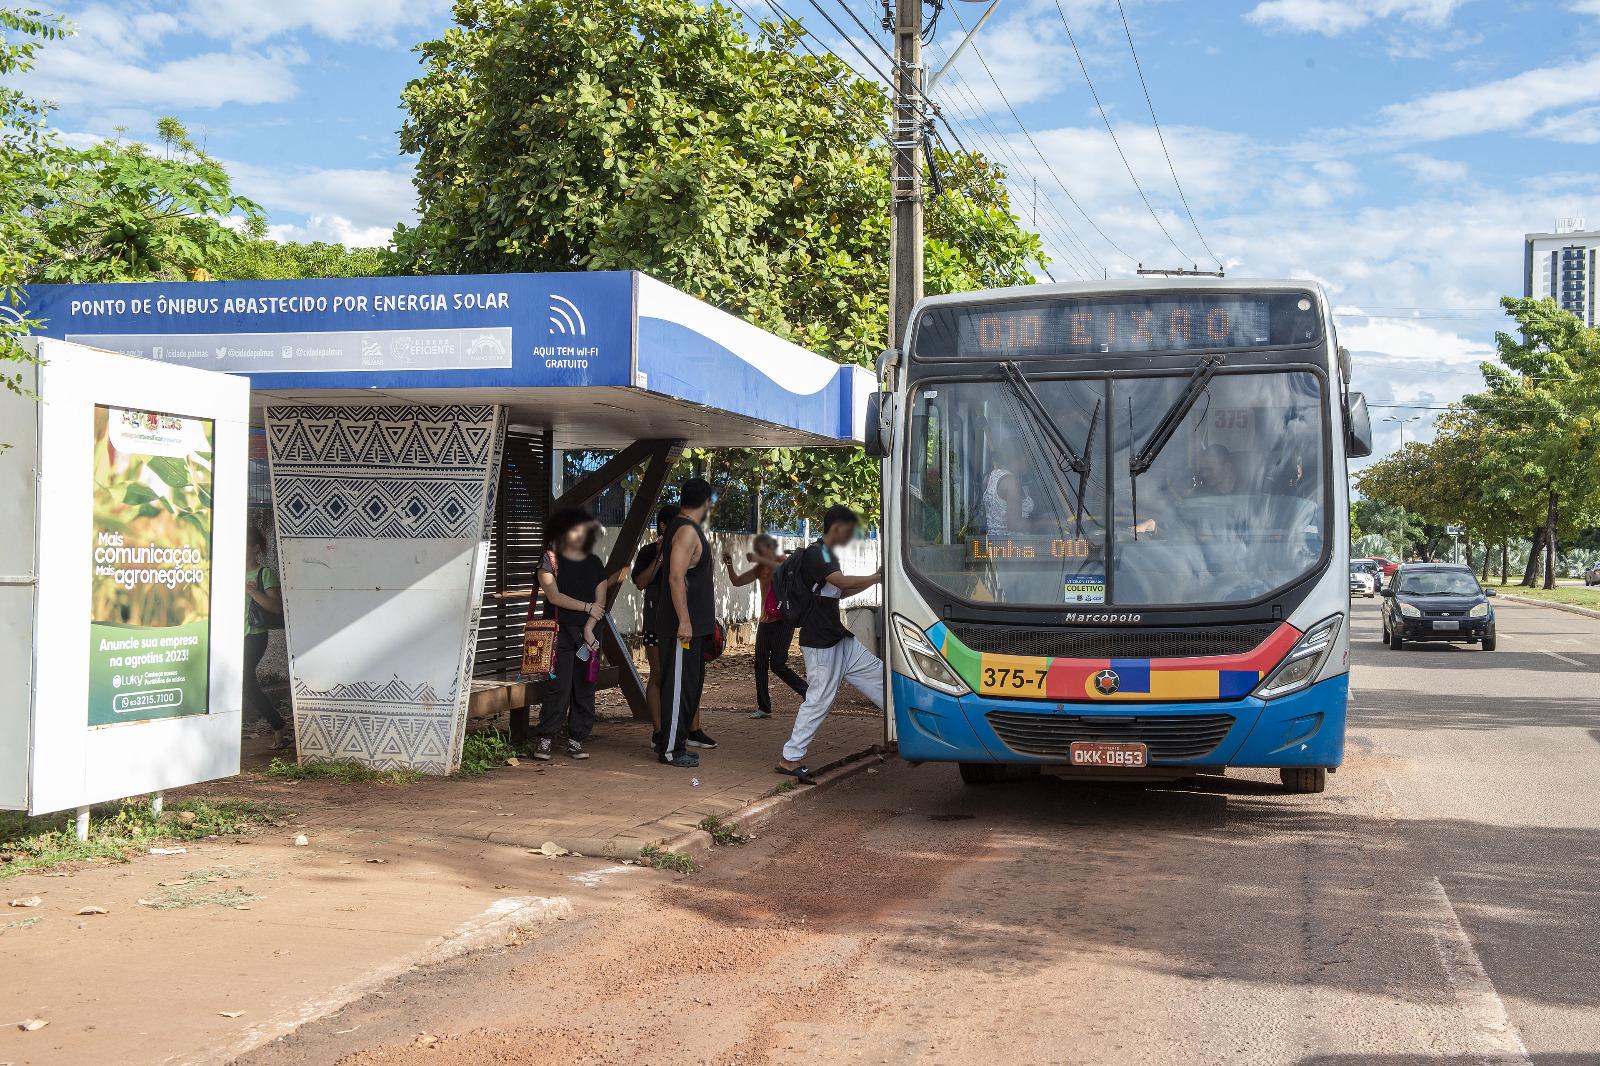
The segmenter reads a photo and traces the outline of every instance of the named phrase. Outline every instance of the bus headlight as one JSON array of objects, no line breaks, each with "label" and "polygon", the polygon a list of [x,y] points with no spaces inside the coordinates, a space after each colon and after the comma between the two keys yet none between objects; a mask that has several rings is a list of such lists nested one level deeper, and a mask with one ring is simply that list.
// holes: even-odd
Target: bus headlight
[{"label": "bus headlight", "polygon": [[901,649],[917,680],[938,691],[954,696],[968,695],[972,690],[954,671],[921,630],[906,619],[895,615],[894,625]]},{"label": "bus headlight", "polygon": [[1401,615],[1407,617],[1421,617],[1422,611],[1414,605],[1401,601],[1398,604]]},{"label": "bus headlight", "polygon": [[1318,674],[1335,644],[1342,622],[1342,615],[1335,614],[1308,628],[1284,660],[1267,677],[1256,690],[1255,695],[1264,700],[1274,699],[1305,688]]},{"label": "bus headlight", "polygon": [[1470,617],[1479,618],[1486,617],[1489,613],[1489,605],[1486,603],[1479,603],[1472,607],[1468,613]]}]

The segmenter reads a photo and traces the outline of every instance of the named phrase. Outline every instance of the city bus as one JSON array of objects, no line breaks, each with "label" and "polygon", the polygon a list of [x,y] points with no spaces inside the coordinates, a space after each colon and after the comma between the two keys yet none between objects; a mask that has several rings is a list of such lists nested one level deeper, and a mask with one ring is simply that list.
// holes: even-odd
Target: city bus
[{"label": "city bus", "polygon": [[1350,356],[1339,347],[1325,295],[1308,281],[1183,280],[1031,286],[926,298],[915,307],[903,349],[883,354],[882,389],[868,403],[867,449],[882,461],[886,734],[907,761],[955,763],[969,785],[999,781],[1017,764],[1090,777],[1171,779],[1233,767],[1276,768],[1288,791],[1320,792],[1343,758],[1348,682],[1348,458],[1369,455],[1371,430],[1365,399],[1349,390]]}]

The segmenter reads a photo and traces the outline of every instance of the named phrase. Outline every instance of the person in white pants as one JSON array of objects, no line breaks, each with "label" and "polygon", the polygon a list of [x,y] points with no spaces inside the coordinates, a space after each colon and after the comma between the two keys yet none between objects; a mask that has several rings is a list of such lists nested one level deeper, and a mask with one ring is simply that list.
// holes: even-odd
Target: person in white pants
[{"label": "person in white pants", "polygon": [[841,684],[847,681],[882,709],[883,662],[857,641],[841,621],[840,600],[878,584],[882,570],[869,575],[844,575],[836,553],[853,539],[859,520],[851,508],[835,505],[824,514],[822,538],[806,548],[800,564],[800,576],[810,593],[801,617],[799,641],[806,666],[807,691],[776,771],[810,785],[816,780],[804,760],[811,743],[834,702]]}]

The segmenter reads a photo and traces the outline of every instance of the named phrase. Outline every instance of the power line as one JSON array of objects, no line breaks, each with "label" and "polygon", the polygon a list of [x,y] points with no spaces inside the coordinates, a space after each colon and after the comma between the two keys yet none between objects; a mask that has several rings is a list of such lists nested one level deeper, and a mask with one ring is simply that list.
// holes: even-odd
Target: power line
[{"label": "power line", "polygon": [[1211,249],[1199,227],[1180,181],[1161,126],[1159,122],[1131,33],[1130,27],[1121,0],[1117,0],[1117,5],[1137,74],[1157,136],[1165,157],[1173,180],[1189,221],[1206,252],[1217,264],[1218,268],[1222,270],[1222,261]]},{"label": "power line", "polygon": [[838,4],[868,39],[892,65],[894,61],[894,57],[859,16],[854,11],[845,0],[835,0]]},{"label": "power line", "polygon": [[[966,114],[951,101],[934,104],[937,114],[947,108],[968,124],[968,133],[985,149],[991,160],[1005,163],[1014,175],[1019,174],[1031,180],[1037,185],[1037,180],[1010,148],[1004,135],[988,117],[963,78],[958,75],[945,81],[959,93],[964,93],[976,118]],[[1065,262],[1084,278],[1098,278],[1105,270],[1075,230],[1047,194],[1040,204],[1044,211],[1046,224],[1042,226],[1036,217],[1032,222],[1057,246]],[[980,122],[994,135],[992,142],[984,136]]]},{"label": "power line", "polygon": [[1103,122],[1134,186],[1150,215],[1174,249],[1184,261],[1190,261],[1188,254],[1178,245],[1157,214],[1136,175],[1126,154],[1119,141],[1090,75],[1059,0],[1053,0],[1073,51]]},{"label": "power line", "polygon": [[[834,18],[830,15],[818,0],[807,0],[811,5],[840,37],[858,55],[869,70],[892,86],[893,82],[891,78],[875,66],[873,61],[866,53],[844,30]],[[767,1],[781,11],[781,6],[774,0]]]},{"label": "power line", "polygon": [[[1121,256],[1129,262],[1137,262],[1134,258],[1113,241],[1085,210],[1050,163],[1004,93],[977,44],[973,42],[971,48],[1010,115],[1050,175],[1078,212],[1097,234]],[[968,29],[953,5],[950,12],[964,30]]]}]

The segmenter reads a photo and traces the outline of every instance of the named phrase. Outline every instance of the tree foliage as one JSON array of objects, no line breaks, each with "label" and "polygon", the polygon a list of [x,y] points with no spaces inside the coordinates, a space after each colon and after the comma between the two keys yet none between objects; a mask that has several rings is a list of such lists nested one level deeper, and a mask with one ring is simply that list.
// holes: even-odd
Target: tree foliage
[{"label": "tree foliage", "polygon": [[[1359,490],[1370,499],[1408,509],[1434,525],[1461,524],[1479,544],[1529,535],[1546,553],[1546,585],[1553,583],[1557,547],[1600,514],[1600,479],[1595,476],[1600,454],[1600,334],[1548,300],[1506,298],[1502,303],[1518,329],[1496,334],[1499,362],[1482,364],[1485,389],[1467,396],[1444,415],[1433,441],[1409,444],[1357,474]],[[1533,562],[1530,558],[1527,582],[1532,580]]]},{"label": "tree foliage", "polygon": [[344,278],[382,276],[395,273],[400,266],[391,250],[380,248],[353,248],[326,242],[297,243],[259,239],[243,241],[224,251],[214,261],[208,273],[217,280],[273,280],[311,278]]},{"label": "tree foliage", "polygon": [[[796,48],[803,32],[793,23],[768,23],[753,39],[730,8],[674,0],[458,0],[453,28],[420,48],[426,72],[405,88],[402,148],[418,154],[419,223],[396,232],[397,249],[417,273],[638,269],[839,362],[869,365],[886,337],[890,230],[886,105],[882,92],[831,56],[814,57]],[[928,204],[926,274],[930,293],[1029,282],[1041,243],[1011,216],[1000,172],[982,157],[940,157],[947,193]],[[854,450],[761,451],[721,454],[712,465],[726,478],[774,485],[809,507],[837,499],[877,513],[876,467]]]}]

